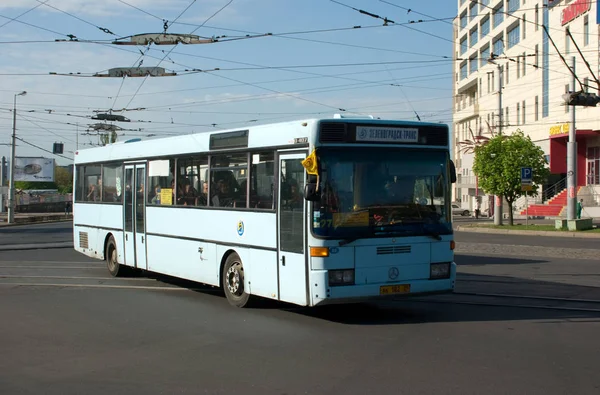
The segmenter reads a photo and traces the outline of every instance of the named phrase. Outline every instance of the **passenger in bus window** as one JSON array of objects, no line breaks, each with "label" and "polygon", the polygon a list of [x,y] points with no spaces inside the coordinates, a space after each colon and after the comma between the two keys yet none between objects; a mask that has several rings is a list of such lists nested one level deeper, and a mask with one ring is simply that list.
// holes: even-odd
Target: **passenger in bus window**
[{"label": "passenger in bus window", "polygon": [[151,201],[152,204],[160,204],[160,195],[161,189],[160,185],[157,185],[155,188],[155,194]]},{"label": "passenger in bus window", "polygon": [[199,195],[197,201],[199,206],[205,206],[207,205],[208,193],[208,184],[206,181],[202,182],[202,191]]},{"label": "passenger in bus window", "polygon": [[190,206],[196,206],[198,201],[198,197],[197,199],[198,194],[195,188],[190,184],[189,180],[184,180],[183,183],[184,183],[183,190],[183,205]]}]

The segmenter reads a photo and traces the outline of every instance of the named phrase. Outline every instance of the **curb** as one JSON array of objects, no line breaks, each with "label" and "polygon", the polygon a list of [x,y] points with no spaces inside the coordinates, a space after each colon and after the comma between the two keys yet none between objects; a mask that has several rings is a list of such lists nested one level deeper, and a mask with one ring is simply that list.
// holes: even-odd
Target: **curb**
[{"label": "curb", "polygon": [[587,233],[589,234],[575,232],[557,231],[533,231],[521,230],[497,229],[481,227],[472,227],[458,226],[454,229],[457,231],[475,233],[502,234],[507,234],[537,236],[559,237],[566,238],[600,238],[600,233]]},{"label": "curb", "polygon": [[60,218],[56,219],[46,219],[42,220],[26,221],[21,221],[11,224],[6,223],[5,221],[1,221],[0,224],[0,229],[4,227],[9,227],[27,225],[43,224],[47,223],[64,222],[71,222],[74,220],[71,218]]},{"label": "curb", "polygon": [[74,248],[73,242],[58,242],[54,243],[50,243],[30,244],[20,244],[4,245],[0,245],[0,251],[28,250],[45,249],[73,248]]}]

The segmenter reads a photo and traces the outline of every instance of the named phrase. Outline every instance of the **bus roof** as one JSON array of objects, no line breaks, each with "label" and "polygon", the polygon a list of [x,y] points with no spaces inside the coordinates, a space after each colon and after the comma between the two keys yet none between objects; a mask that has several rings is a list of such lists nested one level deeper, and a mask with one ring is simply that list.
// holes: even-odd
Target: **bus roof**
[{"label": "bus roof", "polygon": [[398,120],[366,118],[343,116],[337,114],[330,118],[315,118],[273,123],[215,131],[203,132],[144,140],[138,138],[118,142],[104,146],[78,150],[75,155],[75,163],[109,162],[119,160],[123,161],[145,158],[160,157],[190,153],[205,152],[218,149],[210,146],[219,136],[235,138],[237,133],[247,139],[247,144],[243,148],[257,149],[269,147],[299,146],[306,146],[307,142],[314,140],[319,122],[323,121],[353,124],[355,123],[375,125],[401,125],[407,127],[448,127],[444,124]]}]

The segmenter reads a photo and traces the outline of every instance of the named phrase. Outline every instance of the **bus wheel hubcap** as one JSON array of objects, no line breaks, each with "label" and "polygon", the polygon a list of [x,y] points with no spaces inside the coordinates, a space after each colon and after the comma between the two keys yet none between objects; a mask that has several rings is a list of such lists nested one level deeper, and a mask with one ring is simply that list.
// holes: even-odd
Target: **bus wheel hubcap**
[{"label": "bus wheel hubcap", "polygon": [[227,274],[227,286],[230,293],[238,296],[242,294],[243,287],[241,283],[241,279],[242,277],[240,272],[242,269],[240,264],[234,264],[228,269]]}]

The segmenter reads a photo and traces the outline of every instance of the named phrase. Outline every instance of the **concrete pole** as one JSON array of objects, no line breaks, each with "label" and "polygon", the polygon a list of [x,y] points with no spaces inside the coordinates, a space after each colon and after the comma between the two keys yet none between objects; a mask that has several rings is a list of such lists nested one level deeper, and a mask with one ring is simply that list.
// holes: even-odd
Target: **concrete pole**
[{"label": "concrete pole", "polygon": [[14,218],[16,206],[15,201],[14,171],[15,169],[16,143],[16,108],[17,96],[23,96],[28,92],[24,91],[14,95],[13,118],[12,144],[11,147],[11,157],[9,167],[9,184],[8,207],[8,223],[14,223]]},{"label": "concrete pole", "polygon": [[[499,75],[498,84],[498,109],[499,119],[498,134],[502,136],[503,120],[503,116],[502,93],[502,84],[503,80],[502,71],[502,67],[499,65],[497,65],[498,69],[498,77]],[[501,195],[495,196],[494,225],[503,225],[503,207],[502,202],[503,200]]]},{"label": "concrete pole", "polygon": [[[576,119],[576,106],[571,106],[571,120],[569,132],[569,136],[567,146],[567,220],[572,220],[576,219],[577,191],[577,154],[576,131],[576,127],[575,123]],[[576,59],[573,55],[572,60],[572,69],[573,73],[572,82],[572,91],[576,92],[576,82],[575,75]]]},{"label": "concrete pole", "polygon": [[16,136],[16,102],[17,94],[14,95],[13,118],[13,125],[11,147],[11,156],[9,166],[9,182],[8,205],[8,215],[7,219],[9,224],[14,222],[15,208],[15,198],[14,175],[15,164]]}]

